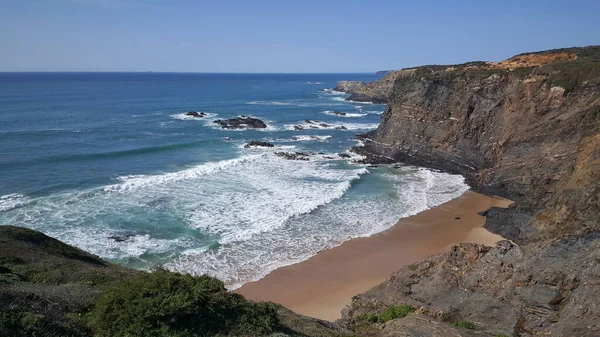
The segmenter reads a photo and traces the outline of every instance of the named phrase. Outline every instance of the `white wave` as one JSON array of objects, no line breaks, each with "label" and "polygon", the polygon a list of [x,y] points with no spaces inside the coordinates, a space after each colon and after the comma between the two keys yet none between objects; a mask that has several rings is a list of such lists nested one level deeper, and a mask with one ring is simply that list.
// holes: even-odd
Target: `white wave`
[{"label": "white wave", "polygon": [[326,141],[332,138],[332,136],[330,135],[297,135],[299,136],[294,136],[290,139],[293,141]]},{"label": "white wave", "polygon": [[367,116],[367,113],[354,113],[342,112],[345,114],[337,114],[330,110],[326,110],[328,111],[323,111],[324,114],[338,117],[351,118],[358,117],[362,117]]},{"label": "white wave", "polygon": [[277,106],[290,106],[307,107],[330,106],[339,106],[344,104],[338,104],[322,102],[313,102],[305,100],[291,100],[289,101],[254,101],[246,102],[246,104],[254,105]]},{"label": "white wave", "polygon": [[322,84],[324,83],[320,82],[307,82],[307,84],[315,85]]},{"label": "white wave", "polygon": [[271,101],[251,101],[246,103],[246,104],[253,105],[273,105],[277,106],[278,105],[283,106],[292,105],[296,105],[294,104],[289,102]]},{"label": "white wave", "polygon": [[172,118],[180,120],[191,120],[202,121],[207,122],[205,121],[210,120],[212,123],[212,119],[213,119],[219,115],[215,113],[208,113],[204,112],[205,116],[203,117],[195,117],[186,115],[186,113],[183,113],[170,115]]},{"label": "white wave", "polygon": [[384,111],[377,111],[371,110],[369,111],[363,111],[366,113],[371,114],[375,114],[379,115],[383,114]]},{"label": "white wave", "polygon": [[440,204],[460,195],[468,188],[462,177],[406,167],[389,174],[383,174],[385,193],[395,197],[388,199],[376,194],[369,196],[352,196],[352,190],[347,191],[343,198],[334,200],[326,205],[301,216],[291,217],[285,224],[239,244],[222,246],[215,250],[205,250],[201,251],[189,250],[167,265],[168,269],[196,274],[206,273],[224,280],[230,289],[234,289],[248,282],[258,280],[277,268],[300,262],[307,259],[322,250],[334,247],[349,239],[368,236],[386,230],[395,224],[399,218],[406,217]]},{"label": "white wave", "polygon": [[207,175],[226,168],[232,166],[238,165],[250,161],[254,161],[260,158],[260,155],[250,155],[238,158],[216,162],[210,162],[180,171],[158,175],[132,175],[120,177],[118,178],[124,182],[119,184],[104,186],[104,192],[126,192],[141,188],[176,182],[184,180],[188,180]]},{"label": "white wave", "polygon": [[32,199],[24,195],[16,193],[11,194],[0,196],[0,212],[5,212],[24,205]]},{"label": "white wave", "polygon": [[328,129],[347,130],[365,130],[376,129],[380,123],[349,123],[335,124],[327,123],[319,121],[311,121],[311,124],[305,121],[295,124],[290,124],[284,125],[284,129],[289,130],[296,130],[298,126],[306,130]]}]

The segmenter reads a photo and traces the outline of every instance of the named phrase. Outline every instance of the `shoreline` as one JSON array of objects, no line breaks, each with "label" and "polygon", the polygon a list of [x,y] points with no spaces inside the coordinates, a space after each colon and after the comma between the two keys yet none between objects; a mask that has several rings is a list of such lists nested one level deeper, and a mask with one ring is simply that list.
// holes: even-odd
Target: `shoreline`
[{"label": "shoreline", "polygon": [[340,318],[343,307],[351,302],[352,297],[381,283],[393,273],[405,266],[422,260],[430,256],[448,251],[454,245],[465,242],[493,245],[504,238],[486,230],[483,226],[486,218],[477,214],[491,207],[506,207],[513,202],[499,197],[483,195],[469,190],[460,196],[445,203],[409,217],[400,219],[394,226],[387,230],[368,237],[351,239],[336,247],[322,251],[302,262],[276,269],[260,280],[247,283],[234,291],[254,301],[269,301],[281,304],[299,314],[330,321]]}]

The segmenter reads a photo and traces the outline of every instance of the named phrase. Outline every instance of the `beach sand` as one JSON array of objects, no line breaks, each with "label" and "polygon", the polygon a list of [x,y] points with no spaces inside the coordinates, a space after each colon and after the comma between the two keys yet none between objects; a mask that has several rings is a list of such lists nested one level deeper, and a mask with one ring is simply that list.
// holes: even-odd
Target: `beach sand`
[{"label": "beach sand", "polygon": [[258,281],[245,284],[235,291],[249,299],[279,303],[296,312],[308,316],[331,321],[340,318],[342,308],[350,303],[352,296],[362,293],[384,281],[387,277],[404,266],[420,261],[432,255],[448,251],[455,244],[466,242],[493,245],[503,237],[488,232],[483,226],[486,218],[476,213],[492,207],[507,207],[512,201],[467,191],[463,195],[444,204],[407,218],[400,219],[396,225],[388,230],[369,237],[349,240],[337,247],[323,251],[303,262],[277,269]]}]

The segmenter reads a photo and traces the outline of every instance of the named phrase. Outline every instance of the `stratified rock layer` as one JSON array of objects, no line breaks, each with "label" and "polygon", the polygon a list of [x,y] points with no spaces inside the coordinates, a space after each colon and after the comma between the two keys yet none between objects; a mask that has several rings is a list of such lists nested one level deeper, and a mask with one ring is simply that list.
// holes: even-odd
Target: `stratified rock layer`
[{"label": "stratified rock layer", "polygon": [[[366,145],[353,150],[366,156],[369,162],[402,162],[463,174],[474,189],[507,197],[516,201],[509,209],[490,209],[487,213],[486,228],[509,239],[496,248],[473,245],[461,245],[448,254],[440,255],[397,273],[383,284],[356,298],[345,310],[343,321],[357,331],[370,335],[409,335],[406,324],[366,325],[358,319],[360,314],[379,312],[392,305],[407,304],[418,307],[417,313],[437,322],[471,321],[482,335],[528,336],[533,335],[576,336],[600,336],[600,306],[596,300],[600,295],[600,182],[600,46],[523,54],[499,63],[476,62],[452,66],[429,66],[410,69],[395,78],[391,91],[381,90],[380,96],[387,96],[388,107],[377,130],[360,137]],[[425,328],[418,336],[436,336]],[[365,94],[368,89],[355,87],[356,92]],[[475,333],[462,328],[464,336]],[[426,320],[421,320],[426,328],[431,327]]]}]

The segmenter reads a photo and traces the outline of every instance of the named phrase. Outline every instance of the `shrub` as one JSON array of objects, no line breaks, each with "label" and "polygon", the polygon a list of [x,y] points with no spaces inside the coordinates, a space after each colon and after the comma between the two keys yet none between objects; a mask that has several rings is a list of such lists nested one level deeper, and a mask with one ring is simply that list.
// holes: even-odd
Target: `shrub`
[{"label": "shrub", "polygon": [[384,323],[393,319],[398,318],[402,318],[415,311],[415,308],[408,305],[401,305],[399,306],[393,306],[388,308],[379,315],[378,320],[379,323]]},{"label": "shrub", "polygon": [[376,323],[378,320],[378,316],[374,314],[368,313],[363,313],[365,314],[361,314],[358,316],[358,320],[362,321],[366,321],[370,323]]},{"label": "shrub", "polygon": [[471,329],[472,330],[476,329],[476,327],[473,323],[465,321],[460,321],[452,323],[455,326],[467,329]]},{"label": "shrub", "polygon": [[271,304],[249,302],[240,295],[227,292],[222,282],[207,276],[196,277],[160,270],[151,273],[143,273],[135,277],[121,281],[106,289],[97,301],[89,316],[89,324],[98,336],[149,336],[175,336],[179,337],[223,334],[242,335],[246,336],[270,333],[279,325],[275,307]]},{"label": "shrub", "polygon": [[412,271],[416,271],[418,269],[419,265],[417,264],[412,264],[408,266],[408,269]]}]

